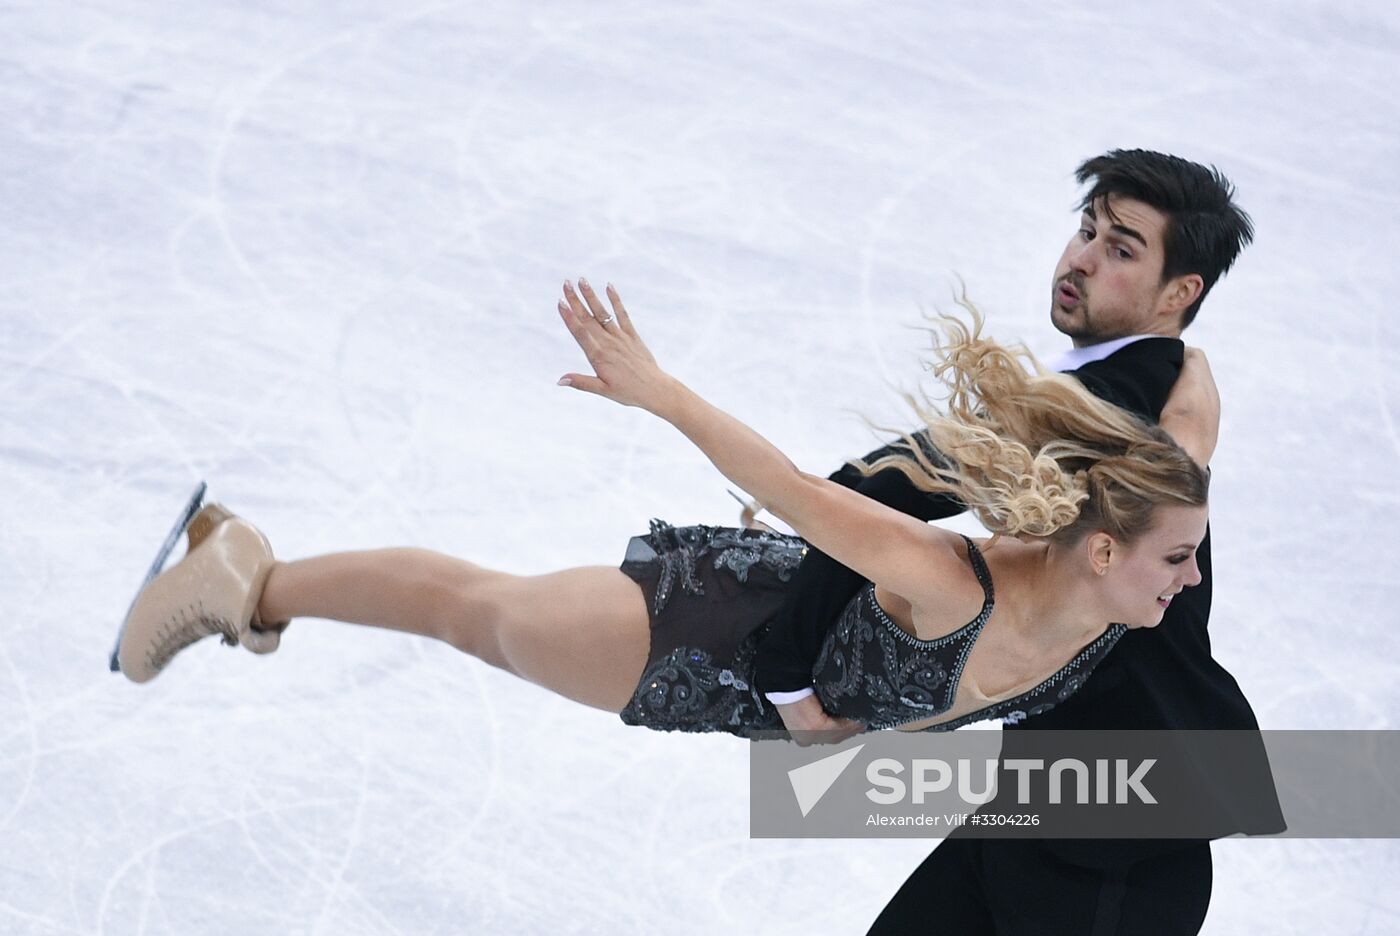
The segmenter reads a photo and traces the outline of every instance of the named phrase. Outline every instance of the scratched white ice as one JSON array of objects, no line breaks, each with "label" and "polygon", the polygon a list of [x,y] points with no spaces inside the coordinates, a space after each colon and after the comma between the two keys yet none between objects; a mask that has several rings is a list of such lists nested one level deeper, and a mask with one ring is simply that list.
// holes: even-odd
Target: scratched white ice
[{"label": "scratched white ice", "polygon": [[[1399,728],[1397,586],[1400,240],[1400,13],[1385,1],[1283,3],[1256,14],[1225,3],[798,4],[490,3],[466,4],[28,4],[0,10],[0,645],[0,930],[8,934],[861,933],[929,846],[921,841],[750,841],[746,748],[732,738],[655,735],[561,701],[431,642],[315,621],[298,622],[271,659],[201,643],[150,686],[135,687],[104,669],[110,640],[152,553],[194,482],[263,527],[282,557],[380,545],[430,546],[517,573],[616,561],[647,520],[732,522],[725,481],[675,431],[645,414],[554,386],[583,362],[552,308],[564,277],[616,282],[662,364],[773,439],[804,468],[824,473],[872,444],[855,411],[893,422],[905,414],[892,386],[919,378],[912,324],[962,276],[1001,336],[1058,349],[1047,315],[1050,270],[1074,224],[1072,166],[1112,146],[1151,146],[1222,166],[1259,233],[1188,334],[1210,352],[1226,404],[1214,484],[1215,647],[1269,727]],[[1400,850],[1390,841],[1221,842],[1207,933],[1380,933],[1400,930]]]}]

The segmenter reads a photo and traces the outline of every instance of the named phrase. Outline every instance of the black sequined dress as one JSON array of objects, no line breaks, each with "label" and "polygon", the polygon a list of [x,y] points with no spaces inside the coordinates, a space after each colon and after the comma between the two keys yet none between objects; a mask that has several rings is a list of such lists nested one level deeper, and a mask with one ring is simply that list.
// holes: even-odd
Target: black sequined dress
[{"label": "black sequined dress", "polygon": [[[756,648],[783,603],[793,575],[807,549],[802,538],[764,531],[698,525],[678,528],[654,519],[649,534],[631,539],[621,570],[643,587],[651,619],[652,637],[648,662],[631,703],[619,714],[625,723],[661,730],[727,732],[741,736],[784,729],[774,706],[752,684]],[[977,547],[965,536],[972,565],[986,596],[979,616],[953,633],[931,641],[913,637],[891,620],[877,602],[873,583],[858,591],[829,630],[813,671],[813,687],[827,712],[864,723],[871,731],[934,717],[953,708],[965,661],[992,612],[994,597],[990,575]],[[1043,713],[1073,694],[1126,630],[1113,624],[1061,669],[1026,692],[982,706],[928,730],[950,730],[975,721],[998,718],[1016,721]]]}]

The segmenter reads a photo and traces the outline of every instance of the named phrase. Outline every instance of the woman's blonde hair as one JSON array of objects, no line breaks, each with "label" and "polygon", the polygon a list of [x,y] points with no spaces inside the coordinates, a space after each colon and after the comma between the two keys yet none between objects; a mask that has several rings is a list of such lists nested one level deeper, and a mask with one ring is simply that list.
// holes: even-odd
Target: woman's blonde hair
[{"label": "woman's blonde hair", "polygon": [[1120,541],[1131,542],[1152,526],[1154,508],[1163,504],[1204,505],[1207,497],[1208,474],[1161,429],[1093,395],[1071,376],[1046,372],[1022,344],[1008,347],[981,336],[983,316],[963,295],[956,301],[971,315],[972,327],[950,315],[933,315],[931,370],[949,392],[944,416],[926,393],[904,395],[925,426],[890,446],[895,451],[870,463],[850,461],[865,477],[890,467],[904,473],[920,491],[947,494],[966,505],[992,534],[1027,535],[1069,542],[1101,529]]}]

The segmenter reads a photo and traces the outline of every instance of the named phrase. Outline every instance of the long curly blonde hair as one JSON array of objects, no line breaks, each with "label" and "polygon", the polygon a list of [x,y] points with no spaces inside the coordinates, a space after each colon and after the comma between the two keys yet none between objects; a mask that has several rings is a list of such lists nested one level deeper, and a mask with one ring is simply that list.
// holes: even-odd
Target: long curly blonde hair
[{"label": "long curly blonde hair", "polygon": [[948,391],[945,416],[926,392],[903,394],[925,427],[915,433],[900,432],[892,453],[867,464],[858,458],[849,462],[865,477],[891,467],[903,473],[921,491],[947,494],[966,505],[992,534],[1040,536],[1067,543],[1097,529],[1130,543],[1152,526],[1154,508],[1163,504],[1205,505],[1209,476],[1165,431],[1093,395],[1073,377],[1047,372],[1023,345],[1005,346],[982,336],[983,316],[963,295],[956,300],[972,317],[971,329],[958,317],[941,314],[930,317],[933,359],[928,367]]}]

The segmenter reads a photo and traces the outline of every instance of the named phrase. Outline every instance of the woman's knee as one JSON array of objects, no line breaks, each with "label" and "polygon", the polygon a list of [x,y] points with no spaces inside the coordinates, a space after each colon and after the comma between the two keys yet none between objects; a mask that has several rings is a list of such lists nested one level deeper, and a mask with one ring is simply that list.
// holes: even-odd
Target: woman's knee
[{"label": "woman's knee", "polygon": [[433,623],[431,629],[435,637],[464,652],[482,659],[493,665],[506,668],[501,651],[501,633],[508,626],[509,606],[509,575],[484,569],[451,557],[425,551],[423,557],[426,574],[414,583]]}]

